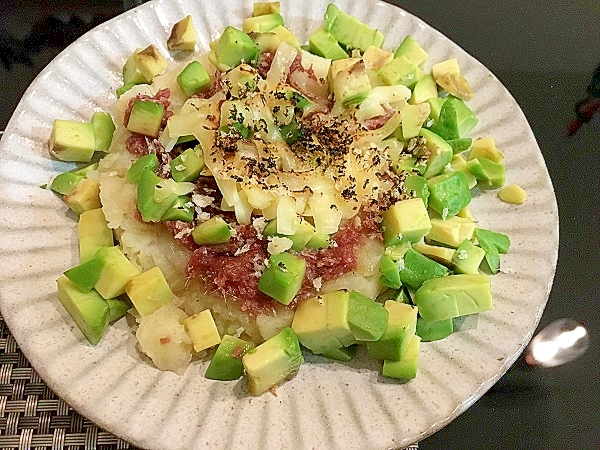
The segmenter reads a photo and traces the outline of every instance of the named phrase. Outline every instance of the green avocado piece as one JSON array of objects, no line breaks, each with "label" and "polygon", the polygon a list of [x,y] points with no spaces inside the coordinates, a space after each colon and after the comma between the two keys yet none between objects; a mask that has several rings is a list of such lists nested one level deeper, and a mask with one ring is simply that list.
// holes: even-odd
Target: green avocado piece
[{"label": "green avocado piece", "polygon": [[429,342],[442,339],[452,334],[454,330],[453,319],[449,319],[432,322],[427,322],[421,317],[417,318],[416,334],[421,337],[423,342]]},{"label": "green avocado piece", "polygon": [[114,246],[113,230],[109,228],[108,223],[104,215],[102,208],[95,209],[86,211],[80,214],[78,224],[79,258],[82,264],[94,258],[97,251],[101,248]]},{"label": "green avocado piece", "polygon": [[356,291],[351,291],[349,296],[347,321],[354,338],[358,341],[377,341],[382,337],[387,327],[389,312],[380,304]]},{"label": "green avocado piece", "polygon": [[405,353],[412,338],[415,334],[418,309],[410,305],[392,300],[387,300],[384,305],[389,314],[386,330],[378,341],[366,342],[369,356],[374,359],[392,360],[397,361],[401,359]]},{"label": "green avocado piece", "polygon": [[348,347],[341,347],[337,349],[328,351],[321,354],[321,356],[331,359],[343,362],[348,362],[352,360],[356,355],[357,345],[352,345]]},{"label": "green avocado piece", "polygon": [[333,36],[323,28],[318,28],[309,38],[309,51],[312,53],[325,58],[334,60],[347,58],[348,55]]},{"label": "green avocado piece", "polygon": [[341,44],[347,48],[354,49],[359,49],[364,53],[370,45],[380,48],[382,47],[384,40],[383,34],[377,30],[370,27],[354,17],[342,11],[333,4],[329,4],[324,17],[325,23],[325,29]]},{"label": "green avocado piece", "polygon": [[328,248],[330,244],[330,235],[322,233],[315,232],[310,239],[306,244],[306,248],[313,249],[321,249]]},{"label": "green avocado piece", "polygon": [[94,127],[92,123],[85,123],[68,120],[54,119],[52,131],[49,142],[50,153],[58,159],[63,161],[86,162],[90,161],[96,149],[96,145]]},{"label": "green avocado piece", "polygon": [[276,335],[270,338],[255,348],[247,352],[242,358],[242,362],[248,377],[248,390],[253,395],[259,395],[281,383],[295,374],[304,360],[297,337],[292,328],[286,327]]},{"label": "green avocado piece", "polygon": [[453,155],[453,149],[445,140],[436,134],[429,130],[422,128],[420,134],[420,135],[424,137],[426,141],[425,145],[430,154],[428,160],[427,167],[424,174],[425,178],[429,178],[437,175],[441,173],[445,166],[451,163]]},{"label": "green avocado piece", "polygon": [[141,273],[137,272],[127,280],[124,290],[141,317],[148,316],[161,307],[171,303],[174,295],[160,268],[156,266]]},{"label": "green avocado piece", "polygon": [[492,308],[492,300],[491,285],[489,277],[483,274],[459,274],[426,280],[415,293],[414,300],[423,319],[432,322],[485,311]]},{"label": "green avocado piece", "polygon": [[187,149],[171,161],[171,174],[173,179],[178,182],[195,181],[205,166],[203,154],[201,146],[199,145],[194,148]]},{"label": "green avocado piece", "polygon": [[164,112],[164,106],[157,102],[136,99],[133,104],[128,122],[126,127],[129,131],[145,135],[150,137],[157,138],[160,133],[161,125]]},{"label": "green avocado piece", "polygon": [[510,240],[509,236],[505,234],[484,229],[480,228],[475,228],[475,235],[478,241],[481,246],[485,245],[487,247],[492,246],[492,245],[496,247],[499,253],[504,254],[508,253],[510,246]]},{"label": "green avocado piece", "polygon": [[379,270],[381,275],[380,282],[383,285],[395,289],[399,289],[402,285],[400,278],[399,270],[394,260],[390,256],[383,254],[380,259],[380,265]]},{"label": "green avocado piece", "polygon": [[213,216],[213,217],[204,222],[198,224],[192,231],[192,236],[195,242],[200,245],[211,244],[216,244],[228,242],[231,236],[231,229],[222,217],[218,216]]},{"label": "green avocado piece", "polygon": [[109,323],[109,307],[106,301],[96,291],[92,290],[86,293],[79,290],[67,277],[63,275],[57,279],[58,298],[78,327],[91,344],[96,345],[101,339]]},{"label": "green avocado piece", "polygon": [[418,75],[419,69],[417,65],[410,61],[405,55],[393,59],[378,70],[379,75],[386,85],[404,85],[411,89],[415,86],[418,80]]},{"label": "green avocado piece", "polygon": [[123,296],[111,299],[105,299],[109,307],[109,323],[113,323],[125,316],[131,307],[131,303]]},{"label": "green avocado piece", "polygon": [[446,140],[452,140],[460,138],[456,110],[453,102],[449,99],[442,105],[439,116],[440,119],[434,120],[432,124],[428,126],[428,129],[442,138]]},{"label": "green avocado piece", "polygon": [[192,222],[194,218],[194,208],[189,196],[185,195],[180,195],[170,207],[165,212],[161,218],[161,221],[175,221]]},{"label": "green avocado piece", "polygon": [[137,84],[149,83],[151,80],[147,80],[140,70],[134,57],[142,49],[138,49],[132,54],[131,54],[124,64],[122,72],[124,85],[123,88],[126,86],[130,86],[125,91],[130,89],[133,86]]},{"label": "green avocado piece", "polygon": [[453,96],[449,95],[446,101],[451,102],[455,109],[458,128],[458,132],[460,137],[464,137],[478,124],[478,119],[474,113],[466,104],[463,100]]},{"label": "green avocado piece", "polygon": [[[400,56],[404,56],[411,62],[416,65],[420,67],[424,64],[428,57],[428,54],[415,39],[411,35],[407,35],[403,40],[395,52],[394,55],[395,58],[399,58]],[[437,96],[437,90],[436,93]]]},{"label": "green avocado piece", "polygon": [[[419,79],[413,89],[413,93],[410,102],[414,104],[418,104],[426,102],[430,100],[437,99],[438,96],[437,85],[432,75],[428,74]],[[431,118],[431,111],[430,116]]]},{"label": "green avocado piece", "polygon": [[248,18],[244,19],[242,28],[245,33],[263,33],[268,32],[280,26],[284,26],[284,20],[280,13],[271,13]]},{"label": "green avocado piece", "polygon": [[238,379],[243,375],[244,369],[242,362],[242,357],[255,346],[251,343],[231,335],[224,335],[205,373],[205,378],[214,380],[229,381]]},{"label": "green avocado piece", "polygon": [[115,129],[115,126],[112,118],[110,114],[105,112],[95,112],[92,116],[91,121],[94,131],[96,146],[96,150],[106,152],[110,147]]},{"label": "green avocado piece", "polygon": [[[155,77],[168,68],[168,62],[160,52],[154,45],[151,45],[140,51],[135,52],[132,56],[133,64],[136,70],[140,72],[143,78],[142,82],[150,83],[153,79]],[[124,79],[124,83],[131,82]]]},{"label": "green avocado piece", "polygon": [[404,185],[406,192],[414,198],[422,198],[426,207],[428,206],[429,198],[430,194],[427,181],[424,177],[419,175],[413,174],[409,174],[404,181]]},{"label": "green avocado piece", "polygon": [[94,258],[100,260],[102,264],[100,275],[94,286],[96,290],[104,299],[114,298],[125,293],[125,289],[127,284],[130,279],[140,272],[126,257],[119,247],[114,246],[112,247],[103,247],[98,250]]},{"label": "green avocado piece", "polygon": [[[439,120],[441,109],[444,103],[447,101],[448,97],[433,97],[435,98],[430,98],[425,101],[430,104],[430,109],[431,107],[429,118],[433,120]],[[437,90],[437,83],[436,88]]]},{"label": "green avocado piece", "polygon": [[414,199],[402,200],[397,202],[382,214],[382,223],[384,235],[384,239],[386,246],[396,245],[405,242],[416,242],[422,239],[431,229],[431,222],[426,208],[422,198],[412,198]]},{"label": "green avocado piece", "polygon": [[463,208],[469,204],[471,200],[471,193],[464,173],[460,171],[456,171],[436,176],[428,179],[427,183],[430,195],[429,198],[429,204],[430,208],[437,212],[444,219],[454,216]]},{"label": "green avocado piece", "polygon": [[484,157],[479,157],[467,161],[467,168],[477,179],[479,185],[490,187],[500,187],[504,185],[505,181],[505,168],[504,164],[495,162]]},{"label": "green avocado piece", "polygon": [[196,34],[193,22],[192,17],[188,15],[173,25],[170,36],[167,40],[167,47],[169,51],[193,51],[196,43]]},{"label": "green avocado piece", "polygon": [[415,335],[411,339],[404,354],[401,359],[397,361],[389,360],[384,360],[383,364],[382,375],[386,377],[407,380],[413,379],[417,376],[419,354],[421,338]]},{"label": "green avocado piece", "polygon": [[92,290],[99,279],[103,264],[103,262],[98,259],[93,258],[90,260],[82,263],[64,272],[64,275],[82,292],[87,293]]},{"label": "green avocado piece", "polygon": [[[341,331],[347,332],[347,336],[353,336],[347,323],[347,308],[344,313],[343,308],[331,308],[328,301],[336,295],[342,297],[342,302],[348,298],[348,293],[344,291],[338,291],[337,293],[314,297],[301,301],[297,306],[292,323],[292,327],[302,345],[310,350],[313,354],[320,354],[334,351],[343,345],[337,337]],[[342,313],[334,317],[334,309],[338,312],[342,311]]]},{"label": "green avocado piece", "polygon": [[299,291],[302,285],[306,268],[306,261],[302,258],[286,252],[269,256],[268,265],[264,270],[259,280],[258,287],[260,291],[276,300],[284,305],[288,305]]},{"label": "green avocado piece", "polygon": [[276,13],[280,13],[280,4],[279,0],[274,2],[254,2],[253,5],[252,17],[254,17]]},{"label": "green avocado piece", "polygon": [[447,140],[447,142],[452,148],[455,155],[462,152],[467,150],[471,147],[473,140],[470,138],[459,138],[457,139],[451,139]]},{"label": "green avocado piece", "polygon": [[150,170],[143,170],[140,177],[137,188],[137,207],[141,214],[142,218],[146,222],[157,222],[161,221],[163,216],[168,209],[174,204],[178,197],[177,193],[170,193],[163,201],[157,201],[155,195],[157,187],[163,180]]},{"label": "green avocado piece", "polygon": [[72,191],[79,182],[85,178],[84,176],[78,175],[72,172],[65,172],[56,176],[53,180],[49,188],[58,194],[67,195],[72,192]]},{"label": "green avocado piece", "polygon": [[476,246],[469,240],[465,240],[456,250],[453,256],[452,261],[455,273],[460,273],[475,274],[479,273],[478,269],[486,253],[484,249]]},{"label": "green avocado piece", "polygon": [[254,62],[258,57],[259,52],[257,47],[247,34],[242,31],[229,25],[225,30],[216,44],[214,50],[215,57],[218,63],[229,68],[234,68],[243,62],[250,63]]},{"label": "green avocado piece", "polygon": [[117,99],[121,97],[122,95],[128,91],[134,86],[139,83],[130,82],[130,83],[125,84],[122,86],[116,89],[116,95]]},{"label": "green avocado piece", "polygon": [[[292,250],[296,251],[300,251],[309,245],[308,244],[315,235],[315,230],[313,225],[309,222],[303,219],[301,219],[297,227],[295,234],[287,236],[283,235],[277,233],[277,219],[275,218],[269,222],[263,231],[263,235],[266,237],[275,236],[285,236],[293,241]],[[328,247],[329,242],[327,242]]]},{"label": "green avocado piece", "polygon": [[140,181],[143,172],[147,170],[155,172],[159,165],[157,156],[153,153],[149,153],[151,154],[144,155],[139,158],[132,164],[127,173],[126,178],[132,183],[137,185]]},{"label": "green avocado piece", "polygon": [[190,97],[204,89],[210,85],[210,76],[200,61],[192,61],[181,71],[177,77],[177,83],[186,96]]},{"label": "green avocado piece", "polygon": [[400,268],[399,275],[402,283],[412,289],[417,289],[427,280],[432,278],[443,277],[447,275],[449,271],[445,266],[429,258],[410,248],[406,253],[403,260],[404,262]]}]

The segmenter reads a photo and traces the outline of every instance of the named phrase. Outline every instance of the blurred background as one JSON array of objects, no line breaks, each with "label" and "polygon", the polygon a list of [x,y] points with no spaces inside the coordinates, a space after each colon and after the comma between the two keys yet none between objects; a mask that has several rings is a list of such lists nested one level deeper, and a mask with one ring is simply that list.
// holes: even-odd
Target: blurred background
[{"label": "blurred background", "polygon": [[[421,0],[417,1],[390,1],[419,17],[454,41],[488,67],[503,83],[517,100],[528,119],[545,158],[555,189],[559,208],[561,239],[556,277],[548,305],[539,328],[558,318],[572,317],[588,326],[592,346],[582,358],[560,367],[545,369],[530,369],[521,360],[477,403],[444,429],[420,443],[422,449],[461,448],[600,449],[600,389],[597,377],[600,350],[599,233],[600,109],[590,93],[600,90],[600,80],[593,81],[594,72],[600,64],[600,2],[596,0],[507,0],[500,2],[489,0]],[[109,0],[51,1],[0,0],[0,39],[0,130],[4,129],[21,96],[40,70],[69,43],[94,26],[142,2]]]}]

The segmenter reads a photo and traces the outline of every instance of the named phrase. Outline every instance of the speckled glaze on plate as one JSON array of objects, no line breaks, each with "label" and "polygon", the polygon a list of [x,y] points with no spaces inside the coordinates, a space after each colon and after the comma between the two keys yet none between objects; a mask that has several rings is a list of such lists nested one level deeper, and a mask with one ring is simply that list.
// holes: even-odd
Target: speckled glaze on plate
[{"label": "speckled glaze on plate", "polygon": [[[470,105],[481,119],[472,136],[493,136],[506,157],[507,181],[521,183],[529,195],[524,206],[513,206],[500,202],[493,191],[477,195],[471,207],[481,226],[510,234],[512,251],[502,259],[503,273],[492,278],[495,309],[479,316],[477,328],[458,332],[442,341],[422,345],[418,378],[404,384],[380,377],[378,364],[361,355],[345,364],[309,356],[294,379],[277,389],[277,395],[248,396],[243,382],[216,382],[203,379],[205,364],[193,364],[182,377],[169,372],[161,372],[146,363],[135,350],[134,339],[122,321],[113,326],[99,346],[91,347],[57,301],[55,279],[78,261],[75,221],[59,198],[38,186],[73,166],[50,159],[46,145],[54,118],[89,120],[94,111],[109,109],[121,84],[120,70],[127,56],[136,48],[154,44],[167,56],[166,41],[173,23],[191,13],[198,33],[198,49],[203,52],[227,25],[239,26],[251,10],[251,1],[155,0],[114,19],[89,32],[55,58],[30,86],[14,113],[0,145],[0,303],[3,316],[22,349],[45,381],[74,408],[114,434],[144,448],[399,448],[419,440],[444,426],[482,396],[516,359],[529,340],[546,304],[557,260],[558,224],[556,201],[543,158],[525,118],[514,99],[491,72],[448,39],[405,11],[381,2],[338,0],[339,7],[380,29],[386,37],[385,48],[394,49],[406,34],[412,34],[429,52],[429,64],[454,56],[477,94]],[[282,12],[288,26],[303,39],[321,23],[327,1],[294,0],[282,2]]]}]

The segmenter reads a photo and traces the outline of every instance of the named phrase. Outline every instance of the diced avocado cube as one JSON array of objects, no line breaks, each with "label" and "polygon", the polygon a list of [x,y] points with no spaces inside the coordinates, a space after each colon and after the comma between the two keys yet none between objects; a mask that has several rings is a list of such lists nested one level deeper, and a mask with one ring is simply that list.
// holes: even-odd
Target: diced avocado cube
[{"label": "diced avocado cube", "polygon": [[170,303],[173,299],[173,293],[160,268],[156,266],[142,273],[137,272],[129,278],[124,287],[124,290],[138,312],[143,317],[151,314],[158,309],[163,306]]},{"label": "diced avocado cube", "polygon": [[109,308],[107,303],[97,292],[93,290],[87,293],[80,291],[66,276],[62,276],[57,279],[58,297],[60,301],[81,331],[91,344],[96,345],[101,339],[109,323]]},{"label": "diced avocado cube", "polygon": [[304,359],[299,344],[298,340],[292,328],[286,327],[280,332],[255,348],[247,352],[242,358],[242,362],[246,371],[248,379],[248,390],[253,395],[260,395],[266,391],[274,387],[293,376],[298,370]]},{"label": "diced avocado cube", "polygon": [[285,42],[296,49],[300,51],[300,46],[298,40],[294,34],[284,26],[279,26],[270,31],[270,32],[275,34],[278,38],[280,42]]},{"label": "diced avocado cube", "polygon": [[485,311],[492,308],[492,299],[491,286],[489,277],[483,274],[458,274],[439,278],[435,278],[425,281],[421,287],[415,292],[414,300],[423,319],[432,322]]},{"label": "diced avocado cube", "polygon": [[472,239],[476,228],[476,224],[473,220],[456,216],[445,219],[439,218],[431,218],[431,228],[429,232],[426,236],[426,239],[456,248],[466,239]]},{"label": "diced avocado cube", "polygon": [[472,99],[474,93],[467,80],[462,75],[458,74],[446,73],[435,78],[437,84],[448,93],[463,100],[467,101]]},{"label": "diced avocado cube", "polygon": [[438,262],[448,266],[452,266],[452,259],[455,253],[455,249],[446,247],[431,245],[427,244],[423,242],[413,243],[412,248],[421,254]]},{"label": "diced avocado cube", "polygon": [[484,157],[479,157],[467,161],[467,168],[477,179],[480,185],[492,187],[499,187],[504,185],[505,179],[505,164],[497,163]]},{"label": "diced avocado cube", "polygon": [[160,133],[161,125],[164,112],[164,106],[157,102],[136,99],[133,104],[130,117],[126,127],[129,131],[142,134],[151,137],[157,138]]},{"label": "diced avocado cube", "polygon": [[[293,235],[285,236],[292,240],[293,243],[291,248],[295,251],[300,251],[309,245],[308,244],[315,236],[315,230],[313,225],[309,222],[303,219],[301,219],[298,224],[296,231]],[[275,236],[283,236],[277,233],[277,219],[275,218],[269,222],[263,231],[263,235],[266,237]],[[326,248],[329,244],[328,235],[322,235],[326,237],[326,243],[325,247],[308,247],[311,248]],[[316,245],[316,240],[312,243]]]},{"label": "diced avocado cube", "polygon": [[504,160],[504,156],[500,150],[496,146],[493,138],[489,137],[487,138],[479,138],[473,141],[472,149],[469,155],[468,160],[470,160],[483,157],[496,163],[502,164]]},{"label": "diced avocado cube", "polygon": [[430,178],[427,182],[429,193],[429,207],[441,215],[443,219],[454,216],[463,208],[469,204],[471,200],[471,194],[464,172],[458,171],[440,175]]},{"label": "diced avocado cube", "polygon": [[485,252],[485,259],[491,272],[494,273],[498,272],[500,265],[500,260],[499,253],[505,254],[508,253],[510,245],[510,240],[507,235],[479,228],[475,228],[475,235],[480,246]]},{"label": "diced avocado cube", "polygon": [[467,182],[469,189],[471,189],[476,186],[477,182],[477,178],[469,171],[465,158],[460,154],[455,154],[452,159],[451,164],[451,169],[455,171],[459,171],[463,173]]},{"label": "diced avocado cube", "polygon": [[369,46],[382,47],[384,40],[383,34],[377,30],[370,27],[360,21],[356,18],[342,11],[333,4],[329,4],[324,17],[325,23],[325,29],[341,44],[348,48],[355,49],[359,49],[364,53]]},{"label": "diced avocado cube", "polygon": [[125,293],[125,289],[127,284],[130,279],[139,273],[139,270],[132,264],[118,247],[115,246],[111,247],[101,247],[96,253],[95,258],[100,260],[103,263],[100,276],[94,287],[104,299],[114,298]]},{"label": "diced avocado cube", "polygon": [[485,250],[476,246],[469,240],[465,240],[456,250],[452,260],[455,273],[478,274],[478,269],[485,255]]},{"label": "diced avocado cube", "polygon": [[404,181],[404,186],[407,193],[412,197],[417,197],[422,199],[427,208],[430,193],[428,187],[427,180],[422,176],[414,174],[409,174]]},{"label": "diced avocado cube", "polygon": [[[133,57],[143,49],[137,49],[133,54],[129,56],[124,65],[122,70],[124,86],[116,91],[118,96],[121,95],[132,87],[137,84],[148,83],[151,81],[146,79],[140,70],[138,66],[137,60]],[[119,94],[120,89],[122,91],[120,95]]]},{"label": "diced avocado cube", "polygon": [[189,196],[185,195],[180,195],[182,196],[178,196],[174,203],[167,209],[161,218],[161,221],[175,221],[192,222],[194,218],[194,208]]},{"label": "diced avocado cube", "polygon": [[517,184],[513,183],[504,187],[498,191],[497,195],[500,200],[506,203],[518,205],[523,204],[526,200],[526,191],[522,187]]},{"label": "diced avocado cube", "polygon": [[146,170],[153,172],[155,172],[159,165],[157,157],[155,153],[149,153],[151,154],[144,155],[137,159],[131,166],[128,171],[126,176],[128,180],[132,183],[137,185],[141,179],[142,173]]},{"label": "diced avocado cube", "polygon": [[[413,104],[417,104],[426,102],[431,99],[437,99],[438,96],[437,85],[435,81],[431,75],[426,75],[421,78],[418,81],[415,85],[413,91],[410,101]],[[430,106],[430,118],[431,116],[431,103],[427,102]]]},{"label": "diced avocado cube", "polygon": [[[430,105],[431,109],[429,118],[434,120],[438,120],[440,115],[443,104],[447,101],[448,97],[439,98],[441,97],[437,97],[433,98],[429,98],[426,102]],[[437,90],[437,84],[436,87]]]},{"label": "diced avocado cube", "polygon": [[274,2],[257,2],[253,3],[253,9],[252,16],[255,17],[263,15],[271,14],[280,12],[280,1]]},{"label": "diced avocado cube", "polygon": [[155,195],[157,185],[163,180],[150,170],[144,170],[141,174],[137,188],[137,207],[141,214],[143,220],[147,222],[159,222],[162,218],[165,212],[174,204],[178,197],[177,193],[171,193],[163,200],[157,202]]},{"label": "diced avocado cube", "polygon": [[271,32],[265,33],[253,34],[251,37],[258,49],[260,53],[271,52],[275,53],[278,47],[281,42],[280,37],[272,31]]},{"label": "diced avocado cube", "polygon": [[446,276],[449,272],[447,268],[441,264],[425,256],[410,248],[406,253],[399,271],[399,276],[403,284],[414,290],[418,289],[426,280],[433,278]]},{"label": "diced avocado cube", "polygon": [[258,287],[260,291],[285,305],[289,304],[301,288],[303,281],[306,268],[306,261],[302,258],[285,252],[269,256],[269,264],[264,270],[259,280]]},{"label": "diced avocado cube", "polygon": [[403,258],[407,250],[411,247],[411,243],[409,241],[405,241],[398,244],[386,246],[384,252],[385,255],[390,257],[394,261],[396,262]]},{"label": "diced avocado cube", "polygon": [[73,188],[71,192],[63,197],[64,202],[77,214],[81,214],[86,211],[99,208],[101,207],[100,196],[99,198],[100,189],[98,180],[84,178]]},{"label": "diced avocado cube", "polygon": [[243,62],[250,63],[256,60],[258,56],[258,49],[248,35],[242,31],[229,25],[224,31],[215,46],[214,51],[215,56],[218,63],[229,68],[234,68]]},{"label": "diced avocado cube", "polygon": [[397,58],[401,56],[405,56],[409,61],[416,65],[421,67],[424,64],[428,57],[428,54],[415,39],[411,35],[407,35],[403,40],[395,52],[393,57]]},{"label": "diced avocado cube", "polygon": [[252,343],[230,335],[224,335],[205,373],[205,378],[216,380],[229,381],[238,379],[243,375],[244,369],[242,362],[242,357],[251,349],[255,347]]},{"label": "diced avocado cube", "polygon": [[409,304],[411,303],[409,295],[407,293],[405,288],[401,288],[397,290],[395,289],[387,289],[380,293],[377,297],[376,301],[383,304],[385,301],[390,300],[396,301],[402,303]]},{"label": "diced avocado cube", "polygon": [[454,155],[463,152],[467,150],[471,147],[473,140],[470,138],[459,138],[457,139],[451,139],[447,140],[447,143],[452,147]]},{"label": "diced avocado cube", "polygon": [[426,148],[429,152],[427,168],[424,174],[425,178],[429,178],[437,175],[441,173],[445,166],[451,163],[453,155],[453,148],[442,138],[429,130],[422,128],[420,134],[420,135],[424,137],[426,141]]},{"label": "diced avocado cube", "polygon": [[96,112],[92,115],[91,122],[93,126],[96,146],[96,150],[106,152],[110,147],[115,129],[115,126],[112,118],[110,114],[105,112]]},{"label": "diced avocado cube", "polygon": [[[146,48],[132,55],[132,59],[135,66],[143,76],[145,82],[151,82],[153,78],[168,68],[168,62],[154,45],[151,45]],[[129,81],[125,81],[126,84]]]},{"label": "diced avocado cube", "polygon": [[326,297],[318,296],[312,298],[306,299],[300,302],[297,307],[293,318],[292,327],[302,345],[309,349],[316,354],[320,354],[332,351],[342,346],[336,335],[328,330],[328,305],[326,301]]},{"label": "diced avocado cube", "polygon": [[445,140],[454,140],[460,138],[459,132],[457,114],[452,100],[448,99],[442,106],[440,111],[439,118],[429,125],[429,130]]},{"label": "diced avocado cube", "polygon": [[407,104],[401,109],[402,123],[402,135],[405,140],[418,136],[423,125],[430,113],[430,107],[428,103],[415,104],[417,105]]},{"label": "diced avocado cube", "polygon": [[379,75],[386,85],[403,85],[411,89],[414,87],[418,80],[418,66],[407,59],[407,56],[402,56],[393,59],[378,70]]},{"label": "diced avocado cube", "polygon": [[386,377],[407,380],[415,378],[417,374],[419,354],[421,338],[415,335],[411,338],[408,346],[404,354],[400,360],[396,361],[388,360],[384,360],[383,364],[382,375]]},{"label": "diced avocado cube", "polygon": [[382,214],[383,223],[384,238],[386,246],[398,244],[405,241],[412,242],[416,242],[422,239],[431,229],[431,223],[423,199],[419,198],[398,201]]},{"label": "diced avocado cube", "polygon": [[167,48],[171,51],[193,51],[196,43],[196,34],[193,22],[192,17],[188,15],[181,20],[174,24],[167,42]]},{"label": "diced avocado cube", "polygon": [[221,342],[221,338],[210,309],[206,309],[202,311],[184,319],[183,318],[183,323],[193,344],[194,350],[199,352],[219,344]]},{"label": "diced avocado cube", "polygon": [[113,323],[123,317],[124,317],[131,307],[131,303],[123,296],[111,299],[105,299],[109,307],[109,323]]},{"label": "diced avocado cube", "polygon": [[398,268],[394,260],[389,256],[385,254],[381,256],[380,261],[379,269],[381,276],[380,281],[384,286],[396,289],[400,288],[402,284]]},{"label": "diced avocado cube", "polygon": [[350,329],[354,337],[358,341],[376,341],[380,339],[387,327],[389,312],[380,304],[356,291],[351,291],[349,297],[347,320]]},{"label": "diced avocado cube", "polygon": [[205,166],[202,149],[199,145],[194,148],[187,149],[171,161],[171,173],[174,180],[178,182],[195,181]]},{"label": "diced avocado cube", "polygon": [[446,60],[438,62],[432,65],[431,73],[435,79],[443,75],[448,74],[460,74],[460,69],[457,58],[451,58]]},{"label": "diced avocado cube", "polygon": [[53,180],[50,186],[50,189],[59,194],[66,195],[70,193],[75,187],[79,182],[85,178],[84,176],[78,175],[72,172],[65,172],[56,176]]},{"label": "diced avocado cube", "polygon": [[81,292],[88,293],[93,289],[99,278],[103,264],[100,260],[92,258],[91,260],[82,263],[64,272],[64,274]]},{"label": "diced avocado cube", "polygon": [[394,57],[393,53],[374,46],[369,46],[363,55],[363,60],[367,69],[372,70],[378,70],[393,59]]},{"label": "diced avocado cube", "polygon": [[357,345],[352,345],[348,347],[342,347],[322,353],[321,356],[343,362],[348,362],[352,360],[356,354]]},{"label": "diced avocado cube", "polygon": [[86,162],[90,161],[96,148],[96,144],[93,123],[83,123],[67,120],[55,119],[53,123],[53,127],[49,142],[49,147],[50,153],[58,159],[63,161]]},{"label": "diced avocado cube", "polygon": [[309,38],[310,52],[323,57],[334,60],[346,58],[348,57],[348,55],[333,36],[323,28],[318,28]]},{"label": "diced avocado cube", "polygon": [[201,91],[210,85],[210,76],[200,61],[192,61],[181,71],[177,77],[177,83],[186,96],[190,97],[195,94]]},{"label": "diced avocado cube", "polygon": [[385,331],[379,340],[366,343],[368,351],[370,357],[374,359],[392,360],[397,361],[401,359],[405,353],[413,336],[415,335],[418,309],[410,305],[392,300],[387,300],[384,305],[389,314],[387,326]]},{"label": "diced avocado cube", "polygon": [[114,246],[113,231],[109,228],[101,207],[83,212],[79,217],[78,228],[79,252],[80,262],[83,263],[91,260],[99,249],[103,247],[110,247]]},{"label": "diced avocado cube", "polygon": [[416,333],[421,339],[424,342],[429,342],[442,339],[452,334],[454,330],[453,319],[449,319],[432,322],[429,322],[420,317],[417,320]]},{"label": "diced avocado cube", "polygon": [[244,19],[242,28],[245,33],[263,33],[268,32],[279,26],[284,26],[284,20],[280,13],[272,13],[270,14],[264,14],[259,16],[249,17]]},{"label": "diced avocado cube", "polygon": [[328,248],[330,244],[330,235],[322,233],[315,232],[310,239],[306,244],[306,248],[313,249],[321,249]]},{"label": "diced avocado cube", "polygon": [[192,232],[192,236],[195,242],[200,245],[224,243],[230,240],[231,234],[231,230],[229,226],[221,216],[214,216],[206,221],[198,224]]},{"label": "diced avocado cube", "polygon": [[468,107],[464,101],[456,97],[450,95],[447,97],[447,101],[451,101],[454,107],[456,113],[459,132],[460,138],[465,136],[478,124],[478,119],[472,110]]}]

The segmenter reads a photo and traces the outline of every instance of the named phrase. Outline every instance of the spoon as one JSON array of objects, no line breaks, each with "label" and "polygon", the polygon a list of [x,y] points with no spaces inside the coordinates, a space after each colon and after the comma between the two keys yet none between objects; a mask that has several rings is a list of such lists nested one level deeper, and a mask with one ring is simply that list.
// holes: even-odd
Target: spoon
[{"label": "spoon", "polygon": [[571,318],[564,318],[553,321],[542,329],[531,341],[525,350],[524,355],[525,361],[528,365],[542,367],[554,367],[575,360],[584,354],[588,348],[590,342],[589,335],[586,328],[582,324]]}]

